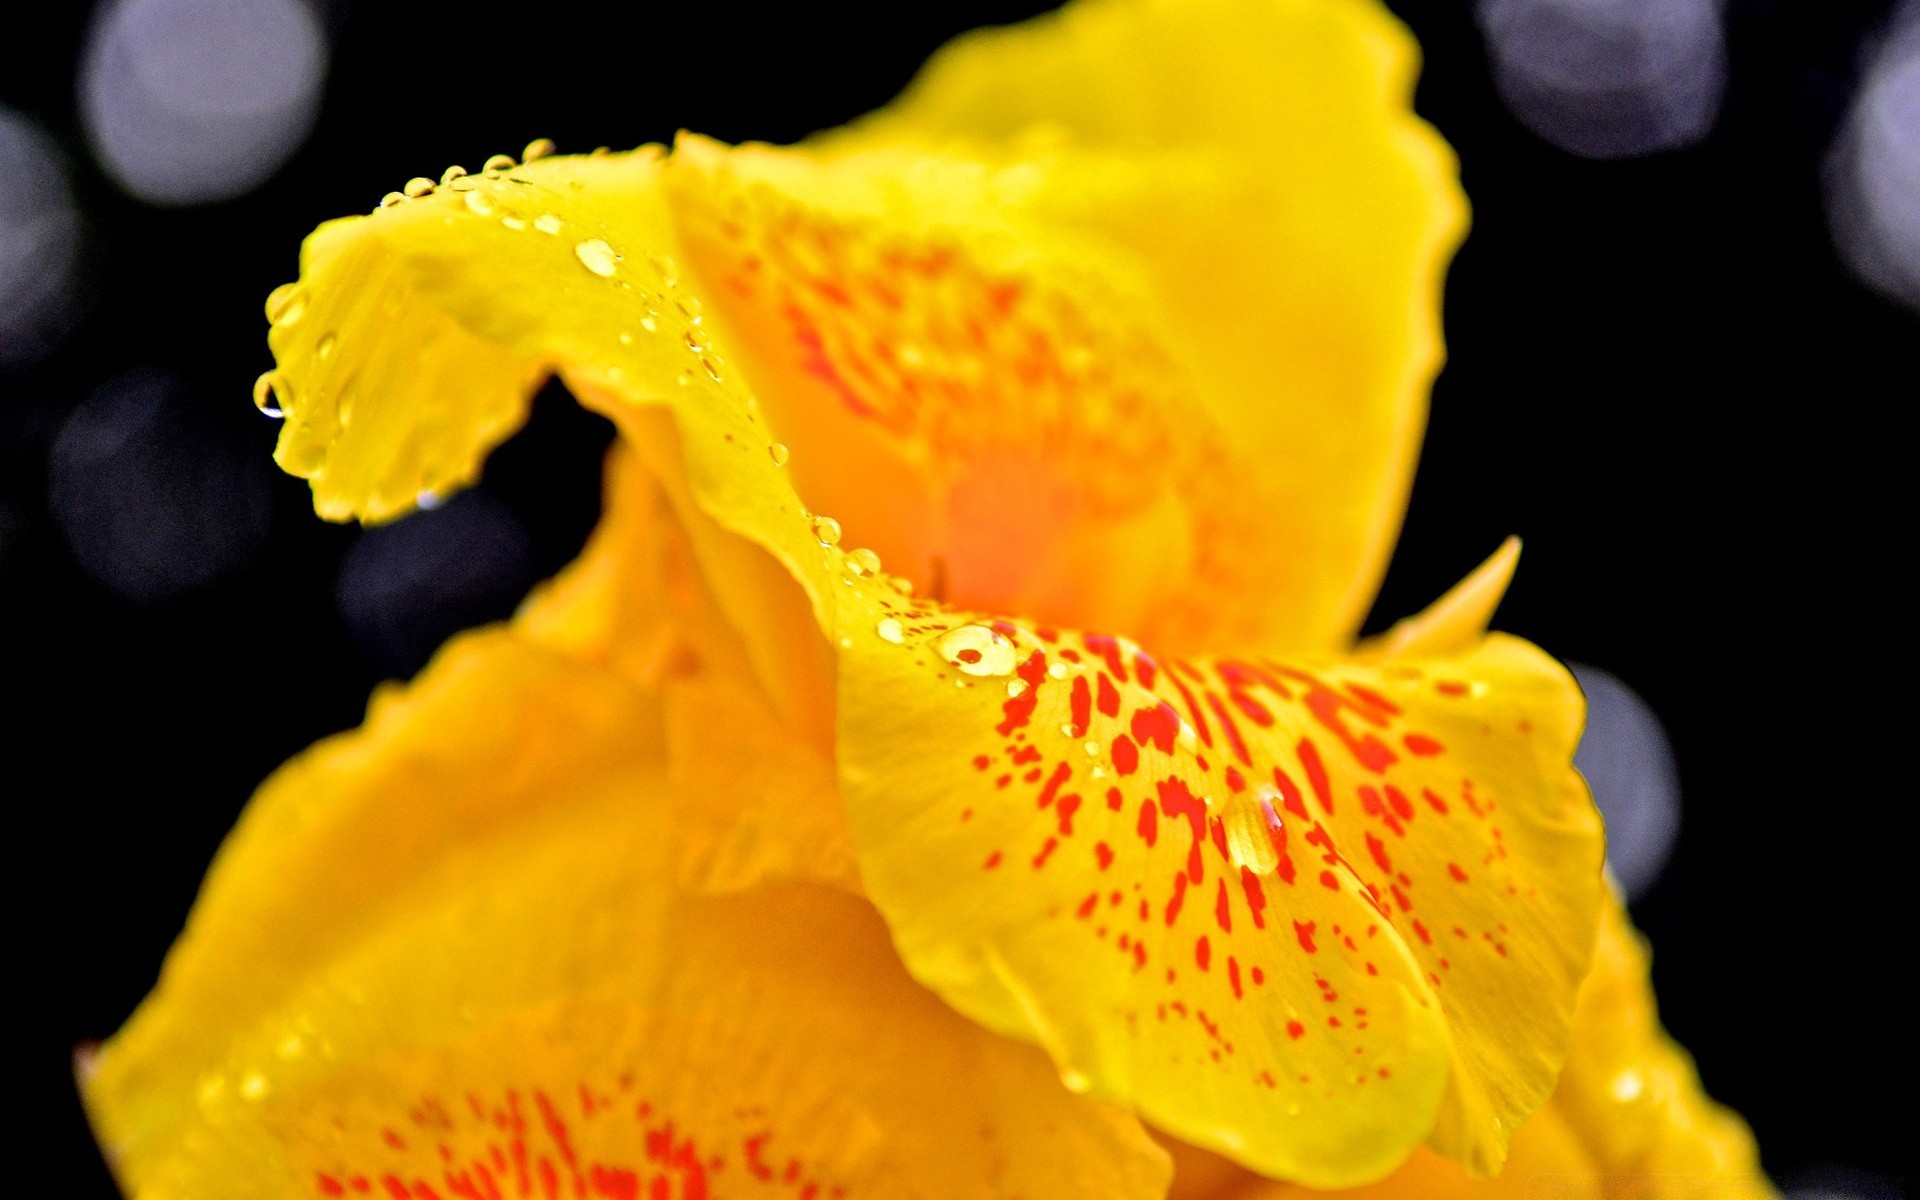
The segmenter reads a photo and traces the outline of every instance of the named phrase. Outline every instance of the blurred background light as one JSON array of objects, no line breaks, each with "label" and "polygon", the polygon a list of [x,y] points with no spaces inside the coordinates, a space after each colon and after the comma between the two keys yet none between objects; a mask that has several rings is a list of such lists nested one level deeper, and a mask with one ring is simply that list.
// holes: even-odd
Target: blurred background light
[{"label": "blurred background light", "polygon": [[1829,218],[1838,248],[1855,271],[1875,287],[1913,307],[1920,308],[1920,0],[1910,0],[1898,10],[1881,45],[1871,59],[1849,117],[1830,155],[1827,172]]},{"label": "blurred background light", "polygon": [[317,116],[328,51],[324,31],[306,0],[105,0],[96,12],[84,47],[79,84],[80,108],[94,151],[108,173],[133,195],[156,204],[185,205],[226,199],[248,192],[271,176],[304,142]]},{"label": "blurred background light", "polygon": [[1786,1200],[1905,1200],[1906,1192],[1896,1179],[1872,1172],[1842,1166],[1828,1165],[1801,1172],[1791,1182],[1785,1193]]},{"label": "blurred background light", "polygon": [[1575,764],[1587,780],[1606,824],[1608,865],[1629,899],[1638,898],[1657,879],[1670,854],[1680,824],[1679,776],[1663,725],[1643,699],[1612,674],[1589,665],[1569,664],[1588,701],[1587,723],[1575,755]]},{"label": "blurred background light", "polygon": [[1593,158],[1627,157],[1690,145],[1706,137],[1718,115],[1725,86],[1727,56],[1719,0],[1478,0],[1477,12],[1492,62],[1496,87],[1513,116],[1544,139],[1572,153]]},{"label": "blurred background light", "polygon": [[199,588],[245,568],[265,543],[271,528],[273,467],[261,449],[198,407],[184,382],[160,369],[140,368],[109,379],[73,411],[54,440],[48,464],[49,511],[73,555],[92,578],[133,603],[150,604]]},{"label": "blurred background light", "polygon": [[0,366],[35,360],[51,348],[69,323],[78,256],[80,221],[68,184],[63,159],[52,138],[24,116],[0,106]]},{"label": "blurred background light", "polygon": [[462,629],[507,617],[539,576],[534,540],[519,518],[502,502],[476,487],[396,522],[364,530],[342,561],[335,592],[337,608],[360,650],[377,670],[392,678],[409,677],[425,664],[442,641]]}]

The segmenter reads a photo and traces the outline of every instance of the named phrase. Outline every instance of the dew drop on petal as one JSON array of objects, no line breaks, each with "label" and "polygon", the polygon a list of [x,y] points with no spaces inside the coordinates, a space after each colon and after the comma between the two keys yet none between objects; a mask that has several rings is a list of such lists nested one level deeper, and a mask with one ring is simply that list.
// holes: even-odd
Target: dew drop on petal
[{"label": "dew drop on petal", "polygon": [[481,191],[469,191],[464,196],[464,202],[467,209],[476,216],[487,217],[494,215],[495,210],[491,200]]},{"label": "dew drop on petal", "polygon": [[1009,639],[990,627],[979,624],[967,624],[954,629],[941,638],[938,649],[946,660],[967,674],[977,676],[1003,676],[1011,673],[1016,666],[1017,649]]},{"label": "dew drop on petal", "polygon": [[501,217],[501,222],[506,228],[516,231],[524,231],[527,227],[527,223],[518,217],[510,216]]},{"label": "dew drop on petal", "polygon": [[615,273],[619,256],[605,240],[595,238],[580,242],[574,247],[576,256],[587,269],[594,274],[603,277],[612,277]]},{"label": "dew drop on petal", "polygon": [[895,645],[903,644],[905,637],[902,623],[897,619],[889,617],[880,620],[875,627],[876,634],[882,640]]},{"label": "dew drop on petal", "polygon": [[1006,685],[1006,692],[1009,697],[1017,699],[1028,690],[1028,684],[1022,679],[1011,679]]},{"label": "dew drop on petal", "polygon": [[722,382],[723,378],[717,360],[709,356],[702,356],[700,360],[703,367],[711,380],[716,383]]},{"label": "dew drop on petal", "polygon": [[270,370],[261,374],[254,383],[252,393],[253,401],[259,411],[270,418],[281,419],[285,414],[275,389],[275,372]]},{"label": "dew drop on petal", "polygon": [[380,208],[389,208],[401,203],[408,197],[397,191],[392,191],[385,194],[380,201]]},{"label": "dew drop on petal", "polygon": [[307,299],[305,290],[298,285],[289,283],[278,286],[268,296],[265,308],[268,321],[278,327],[296,323],[305,312]]},{"label": "dew drop on petal", "polygon": [[822,545],[831,546],[836,544],[841,540],[842,532],[840,524],[831,517],[817,516],[812,519],[811,527],[813,534]]},{"label": "dew drop on petal", "polygon": [[543,214],[534,220],[534,227],[539,231],[551,235],[558,235],[562,227],[562,222],[552,214]]},{"label": "dew drop on petal", "polygon": [[424,177],[415,177],[407,181],[401,190],[407,198],[418,198],[434,193],[436,186],[433,180]]},{"label": "dew drop on petal", "polygon": [[846,555],[846,565],[849,573],[861,577],[878,574],[882,568],[882,563],[877,553],[867,548],[856,548]]},{"label": "dew drop on petal", "polygon": [[457,179],[467,176],[468,172],[464,167],[456,164],[448,167],[443,173],[440,180],[440,186],[449,186]]},{"label": "dew drop on petal", "polygon": [[641,318],[640,323],[643,328],[650,333],[657,332],[657,324],[653,316],[647,315]]},{"label": "dew drop on petal", "polygon": [[1244,867],[1260,875],[1270,874],[1278,866],[1278,851],[1275,838],[1282,825],[1274,805],[1281,795],[1271,786],[1261,786],[1229,804],[1223,822],[1229,855],[1235,865]]},{"label": "dew drop on petal", "polygon": [[513,169],[517,164],[513,157],[503,154],[495,154],[487,159],[483,165],[483,171],[490,172],[502,172]]},{"label": "dew drop on petal", "polygon": [[527,144],[522,153],[522,161],[528,163],[553,155],[557,148],[554,142],[548,138],[539,138]]},{"label": "dew drop on petal", "polygon": [[1061,680],[1066,678],[1069,672],[1065,664],[1060,662],[1055,662],[1048,667],[1048,675],[1055,680]]},{"label": "dew drop on petal", "polygon": [[774,442],[769,447],[769,455],[776,466],[785,466],[790,459],[790,452],[787,446],[782,443]]},{"label": "dew drop on petal", "polygon": [[316,357],[323,361],[330,359],[337,345],[337,336],[331,332],[322,336],[316,344],[315,351]]}]

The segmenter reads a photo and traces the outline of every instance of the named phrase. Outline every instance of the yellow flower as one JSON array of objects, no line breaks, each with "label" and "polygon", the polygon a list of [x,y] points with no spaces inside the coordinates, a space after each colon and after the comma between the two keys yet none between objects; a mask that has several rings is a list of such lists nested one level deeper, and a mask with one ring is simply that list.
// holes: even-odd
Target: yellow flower
[{"label": "yellow flower", "polygon": [[277,364],[257,398],[287,416],[276,458],[311,483],[322,516],[384,521],[471,480],[550,374],[617,426],[603,521],[583,556],[505,625],[457,639],[414,684],[375,696],[366,725],[296,759],[266,784],[222,852],[154,994],[84,1071],[88,1110],[128,1192],[147,1199],[258,1196],[1158,1196],[1169,1162],[1136,1119],[1272,1176],[1329,1188],[1380,1179],[1423,1144],[1485,1176],[1554,1088],[1605,900],[1598,819],[1570,762],[1581,702],[1566,671],[1524,642],[1483,632],[1514,565],[1511,545],[1428,612],[1362,648],[1351,643],[1396,531],[1438,349],[1438,281],[1465,220],[1448,150],[1406,111],[1415,53],[1403,30],[1367,0],[1084,0],[1052,18],[960,40],[890,109],[790,150],[682,138],[675,148],[561,159],[546,147],[408,189],[309,238],[299,280],[268,299]]}]

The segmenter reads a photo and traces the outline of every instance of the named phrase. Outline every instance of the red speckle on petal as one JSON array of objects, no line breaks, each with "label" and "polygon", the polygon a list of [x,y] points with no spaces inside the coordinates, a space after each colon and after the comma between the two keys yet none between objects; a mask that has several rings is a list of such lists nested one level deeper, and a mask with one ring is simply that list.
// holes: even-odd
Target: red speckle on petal
[{"label": "red speckle on petal", "polygon": [[1436,740],[1424,734],[1411,733],[1403,736],[1403,743],[1411,754],[1422,757],[1436,756],[1444,751],[1444,746]]}]

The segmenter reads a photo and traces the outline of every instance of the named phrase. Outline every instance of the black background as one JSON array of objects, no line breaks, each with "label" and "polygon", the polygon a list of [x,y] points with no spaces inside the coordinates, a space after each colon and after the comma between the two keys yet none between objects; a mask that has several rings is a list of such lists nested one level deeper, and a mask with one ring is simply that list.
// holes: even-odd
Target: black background
[{"label": "black background", "polygon": [[[1684,832],[1666,875],[1634,911],[1656,947],[1656,979],[1668,1025],[1696,1053],[1711,1091],[1748,1115],[1778,1178],[1837,1162],[1898,1174],[1912,1165],[1910,997],[1897,981],[1911,961],[1910,890],[1895,849],[1913,804],[1901,610],[1892,565],[1912,544],[1890,530],[1908,464],[1894,414],[1914,400],[1920,324],[1851,280],[1829,247],[1818,170],[1882,6],[1818,0],[1734,3],[1729,15],[1733,83],[1719,127],[1702,147],[1630,162],[1592,163],[1555,150],[1515,123],[1495,96],[1479,36],[1464,5],[1401,2],[1428,55],[1417,106],[1459,150],[1476,219],[1446,296],[1451,362],[1439,383],[1408,524],[1372,624],[1418,609],[1514,531],[1528,546],[1501,624],[1565,657],[1610,668],[1644,694],[1669,724],[1685,786]],[[81,1198],[112,1195],[72,1096],[71,1046],[112,1031],[146,990],[215,847],[257,781],[314,738],[355,723],[378,668],[355,650],[333,602],[334,574],[355,533],[312,518],[301,483],[276,476],[270,545],[242,576],[156,607],[131,607],[81,572],[47,516],[44,454],[64,415],[110,373],[148,363],[180,372],[210,416],[267,455],[275,432],[249,405],[249,384],[269,364],[260,303],[271,286],[294,277],[297,242],[320,219],[368,208],[402,180],[552,135],[566,151],[668,138],[681,125],[728,139],[788,140],[880,104],[952,33],[1032,12],[1023,4],[902,4],[883,22],[838,5],[619,5],[553,0],[482,16],[480,6],[368,0],[327,10],[335,56],[315,136],[275,179],[240,201],[172,212],[128,200],[88,166],[72,87],[87,5],[53,5],[38,32],[3,31],[0,100],[53,128],[71,156],[90,234],[86,319],[51,359],[0,379],[0,494],[21,524],[0,571],[8,719],[1,763],[11,857],[9,1090],[31,1115],[10,1129]],[[601,427],[544,401],[534,426],[490,465],[486,485],[526,519],[547,572],[566,560],[592,521]]]}]

